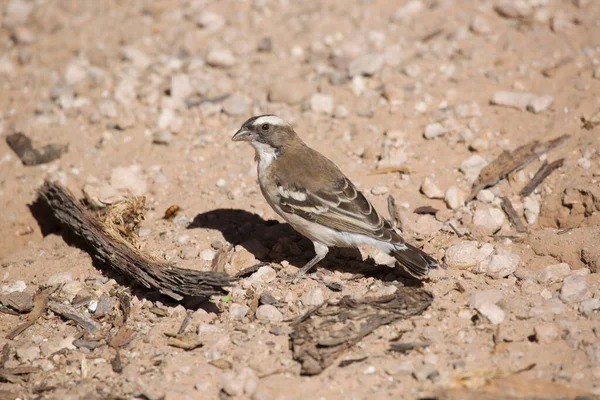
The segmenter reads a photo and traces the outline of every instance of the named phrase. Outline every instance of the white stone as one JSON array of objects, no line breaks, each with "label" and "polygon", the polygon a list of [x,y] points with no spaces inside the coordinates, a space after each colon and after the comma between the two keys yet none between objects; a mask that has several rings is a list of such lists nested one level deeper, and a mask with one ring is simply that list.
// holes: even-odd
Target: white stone
[{"label": "white stone", "polygon": [[233,116],[242,115],[247,112],[247,102],[246,97],[240,94],[236,93],[228,97],[223,103],[223,112],[229,115]]},{"label": "white stone", "polygon": [[66,272],[61,272],[53,275],[49,277],[47,283],[50,285],[65,284],[70,282],[73,281],[73,277],[71,272],[69,271],[64,271]]},{"label": "white stone", "polygon": [[272,322],[279,322],[283,320],[283,316],[277,308],[272,305],[265,304],[258,307],[256,314],[256,319],[260,320]]},{"label": "white stone", "polygon": [[444,194],[444,193],[439,187],[435,185],[429,177],[426,177],[423,182],[421,186],[421,190],[423,194],[427,197],[431,199],[443,199],[445,195]]},{"label": "white stone", "polygon": [[520,262],[520,257],[513,253],[497,248],[491,257],[481,262],[478,266],[473,269],[474,272],[483,273],[495,279],[499,279],[504,278],[515,272]]},{"label": "white stone", "polygon": [[478,312],[490,321],[493,325],[497,325],[503,322],[505,318],[505,313],[500,307],[495,304],[489,303],[482,303],[477,309]]},{"label": "white stone", "polygon": [[16,349],[16,355],[19,360],[24,363],[30,363],[35,360],[41,358],[41,349],[37,346],[28,346],[26,347],[20,347]]},{"label": "white stone", "polygon": [[254,283],[268,283],[272,281],[276,278],[277,273],[272,267],[268,266],[262,266],[254,273],[249,277],[249,280]]},{"label": "white stone", "polygon": [[488,255],[480,249],[477,242],[473,241],[464,241],[451,246],[446,250],[445,257],[445,262],[450,268],[467,269],[475,266],[485,259]]},{"label": "white stone", "polygon": [[579,158],[577,162],[578,166],[582,168],[583,169],[590,169],[591,167],[591,162],[589,158],[581,157],[583,158]]},{"label": "white stone", "polygon": [[532,93],[526,92],[498,91],[493,94],[491,101],[489,102],[493,105],[497,105],[515,108],[522,110],[527,110],[531,112],[538,113],[543,111],[550,107],[553,101],[553,97],[549,95],[538,96]]},{"label": "white stone", "polygon": [[219,14],[208,11],[204,11],[198,15],[195,19],[196,24],[205,30],[210,32],[214,32],[220,30],[224,26],[226,22],[224,17]]},{"label": "white stone", "polygon": [[581,276],[572,274],[564,279],[560,292],[560,299],[566,303],[572,303],[579,302],[590,297],[591,294],[587,286],[586,280],[585,276]]},{"label": "white stone", "polygon": [[485,303],[496,304],[502,300],[503,296],[501,291],[493,289],[488,289],[490,290],[479,291],[475,293],[471,296],[470,303],[470,308],[476,309],[480,306]]},{"label": "white stone", "polygon": [[473,224],[481,228],[485,229],[485,231],[491,234],[496,232],[501,229],[506,219],[505,215],[503,211],[497,208],[493,207],[486,206],[484,207],[479,207],[475,212],[473,218]]},{"label": "white stone", "polygon": [[81,282],[74,280],[64,284],[61,289],[61,293],[65,296],[70,303],[83,288],[84,290],[84,286]]},{"label": "white stone", "polygon": [[527,110],[534,113],[539,113],[544,111],[548,109],[553,103],[553,96],[549,95],[542,96],[534,96],[530,101],[527,106]]},{"label": "white stone", "polygon": [[465,175],[467,179],[467,181],[472,182],[476,180],[479,174],[484,167],[488,165],[488,162],[484,158],[476,154],[471,156],[462,162],[460,169]]},{"label": "white stone", "polygon": [[200,252],[200,258],[205,261],[211,261],[214,259],[215,255],[215,251],[211,249],[205,249]]},{"label": "white stone", "polygon": [[588,299],[584,300],[580,303],[579,310],[582,314],[590,315],[595,312],[600,310],[600,299],[598,298],[591,298],[593,299]]},{"label": "white stone", "polygon": [[389,188],[385,186],[375,186],[371,188],[371,193],[376,196],[379,196],[387,194],[389,192]]},{"label": "white stone", "polygon": [[229,318],[233,320],[242,320],[247,314],[249,310],[249,307],[245,305],[236,303],[232,303],[230,306],[229,311]]},{"label": "white stone", "polygon": [[491,190],[487,189],[480,190],[476,197],[479,201],[489,204],[493,202],[496,196],[495,195]]},{"label": "white stone", "polygon": [[571,270],[570,266],[566,263],[560,263],[547,266],[541,269],[537,274],[537,278],[538,282],[545,284],[550,284],[555,283],[562,282],[564,278],[570,274]]},{"label": "white stone", "polygon": [[8,285],[3,285],[0,292],[3,294],[9,294],[15,292],[23,292],[26,288],[27,286],[24,281],[20,280],[18,280],[13,282]]},{"label": "white stone", "polygon": [[334,108],[334,104],[333,99],[330,95],[328,95],[321,93],[314,93],[310,100],[310,106],[312,111],[318,113],[329,115],[333,113]]},{"label": "white stone", "polygon": [[446,133],[448,131],[447,130],[444,126],[439,123],[433,123],[427,125],[424,130],[424,137],[427,139],[433,139],[438,137]]},{"label": "white stone", "polygon": [[323,292],[320,287],[314,287],[308,291],[301,299],[303,304],[307,306],[316,306],[320,305],[325,301]]},{"label": "white stone", "polygon": [[350,65],[348,70],[350,77],[354,77],[360,75],[370,76],[378,72],[383,67],[384,61],[384,56],[377,54],[366,54],[355,59]]},{"label": "white stone", "polygon": [[237,397],[246,394],[250,398],[256,391],[258,383],[258,378],[255,372],[251,368],[243,367],[236,371],[228,371],[223,373],[221,377],[222,389],[227,395]]},{"label": "white stone", "polygon": [[127,191],[136,196],[141,196],[145,194],[148,189],[146,176],[141,165],[135,164],[127,167],[118,167],[113,169],[111,173],[110,183],[113,188]]},{"label": "white stone", "polygon": [[402,6],[397,9],[393,14],[391,18],[393,22],[406,22],[421,12],[426,8],[424,3],[420,0],[409,0]]},{"label": "white stone", "polygon": [[527,222],[530,225],[535,223],[539,215],[540,211],[540,206],[538,201],[532,196],[529,196],[523,199],[524,216]]},{"label": "white stone", "polygon": [[549,322],[539,322],[534,325],[534,332],[536,341],[540,343],[547,344],[554,342],[558,337],[559,333],[559,329],[557,324]]},{"label": "white stone", "polygon": [[170,95],[174,102],[175,106],[180,108],[185,106],[185,101],[194,91],[190,78],[187,74],[183,73],[172,75],[171,82]]},{"label": "white stone", "polygon": [[474,102],[466,103],[455,106],[454,111],[457,118],[473,118],[482,116],[479,104]]},{"label": "white stone", "polygon": [[465,205],[466,197],[465,193],[456,186],[450,186],[447,190],[444,198],[447,205],[450,209],[456,209]]},{"label": "white stone", "polygon": [[228,68],[234,66],[237,62],[236,58],[230,50],[226,49],[214,49],[209,51],[206,60],[207,64],[214,67],[224,68]]}]

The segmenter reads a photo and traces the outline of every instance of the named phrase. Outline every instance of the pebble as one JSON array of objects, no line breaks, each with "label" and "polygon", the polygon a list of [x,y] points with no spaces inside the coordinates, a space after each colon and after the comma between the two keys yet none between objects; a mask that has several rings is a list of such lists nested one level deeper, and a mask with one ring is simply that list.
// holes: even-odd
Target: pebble
[{"label": "pebble", "polygon": [[529,2],[525,0],[500,0],[494,7],[496,12],[503,17],[513,19],[529,17],[533,14],[533,9]]},{"label": "pebble", "polygon": [[423,11],[426,7],[424,3],[420,0],[410,0],[402,6],[397,9],[393,14],[391,18],[392,22],[407,22],[411,19],[417,14]]},{"label": "pebble", "polygon": [[11,27],[20,25],[25,23],[28,19],[30,14],[34,7],[34,3],[31,3],[27,1],[19,0],[10,0],[7,2],[3,2],[4,8],[4,18],[2,22],[5,27]]},{"label": "pebble", "polygon": [[33,300],[33,296],[27,293],[19,291],[14,291],[2,296],[2,303],[14,309],[20,313],[26,313],[32,310],[34,305]]},{"label": "pebble", "polygon": [[303,304],[307,306],[314,306],[321,305],[325,301],[323,292],[320,287],[314,287],[308,291],[301,299]]},{"label": "pebble", "polygon": [[559,329],[557,324],[549,322],[541,322],[535,324],[534,328],[534,332],[535,338],[538,343],[547,344],[554,342],[558,337],[559,333]]},{"label": "pebble", "polygon": [[333,114],[334,108],[333,98],[329,95],[324,94],[320,93],[314,93],[310,100],[310,106],[312,111],[318,113],[329,115]]},{"label": "pebble", "polygon": [[479,104],[474,102],[470,102],[472,103],[467,103],[456,105],[454,109],[454,112],[457,118],[472,118],[481,117],[481,112]]},{"label": "pebble", "polygon": [[334,117],[338,119],[344,119],[348,117],[350,113],[346,107],[342,105],[337,105],[335,108],[334,113]]},{"label": "pebble", "polygon": [[421,191],[427,198],[434,199],[443,199],[445,196],[443,191],[439,187],[435,185],[429,177],[426,177],[423,182],[421,186]]},{"label": "pebble", "polygon": [[491,101],[489,102],[493,105],[497,105],[515,108],[522,110],[527,110],[531,112],[538,113],[547,110],[553,102],[553,97],[549,95],[538,96],[532,93],[526,92],[498,91],[493,94]]},{"label": "pebble", "polygon": [[471,156],[462,162],[460,169],[465,175],[465,176],[470,183],[476,180],[480,173],[483,168],[489,164],[482,156],[476,154]]},{"label": "pebble", "polygon": [[474,212],[473,221],[474,225],[484,229],[488,234],[492,234],[496,232],[501,229],[506,219],[506,217],[503,211],[497,208],[488,206],[480,207]]},{"label": "pebble", "polygon": [[571,267],[566,263],[560,263],[547,266],[541,269],[537,274],[537,282],[544,284],[549,284],[562,282],[564,278],[568,276],[571,272]]},{"label": "pebble", "polygon": [[475,309],[479,312],[479,313],[489,320],[493,325],[498,325],[504,321],[505,317],[505,313],[500,307],[495,304],[489,303],[484,303]]},{"label": "pebble", "polygon": [[494,289],[488,289],[490,290],[479,291],[474,293],[471,297],[469,304],[471,308],[476,309],[480,306],[485,303],[496,304],[502,300],[503,296],[501,291]]},{"label": "pebble", "polygon": [[223,112],[229,115],[234,116],[246,114],[247,110],[247,102],[245,96],[238,94],[233,94],[227,98],[223,103]]},{"label": "pebble", "polygon": [[279,310],[273,305],[266,304],[258,307],[256,313],[256,318],[260,320],[272,322],[279,322],[283,320],[283,316]]},{"label": "pebble", "polygon": [[199,251],[200,250],[195,247],[191,246],[188,246],[181,249],[181,258],[185,260],[189,260],[196,259],[199,255]]},{"label": "pebble", "polygon": [[583,158],[579,158],[577,162],[578,166],[582,168],[583,169],[590,169],[591,167],[591,162],[589,158],[581,157]]},{"label": "pebble", "polygon": [[231,258],[230,263],[238,270],[244,269],[249,267],[258,263],[258,261],[253,254],[244,248],[243,246],[237,245],[234,250],[234,252]]},{"label": "pebble", "polygon": [[138,69],[143,70],[147,68],[152,62],[150,58],[146,54],[146,53],[139,49],[131,46],[125,46],[122,50],[122,55],[125,60],[132,62],[134,66]]},{"label": "pebble", "polygon": [[489,23],[486,19],[480,16],[475,16],[471,22],[470,26],[470,30],[474,33],[480,35],[487,35],[491,33],[492,33],[492,28]]},{"label": "pebble", "polygon": [[224,27],[226,22],[225,18],[221,15],[213,12],[208,11],[204,11],[196,16],[195,21],[198,26],[207,31],[211,32],[215,32],[219,30]]},{"label": "pebble", "polygon": [[451,186],[446,191],[444,199],[446,203],[449,208],[454,210],[465,205],[466,198],[466,194],[456,186]]},{"label": "pebble", "polygon": [[236,303],[232,303],[230,306],[229,311],[229,315],[230,319],[235,320],[242,320],[247,314],[249,310],[249,307],[245,305]]},{"label": "pebble", "polygon": [[246,394],[249,398],[255,393],[258,385],[258,378],[255,372],[251,368],[243,367],[237,371],[228,371],[223,373],[221,378],[222,384],[222,390],[227,394],[231,396],[239,396]]},{"label": "pebble", "polygon": [[495,279],[499,279],[504,278],[516,271],[520,261],[520,256],[502,249],[496,249],[489,259],[486,259],[479,264],[473,271],[479,273],[483,273]]},{"label": "pebble", "polygon": [[120,190],[125,190],[136,196],[141,196],[145,194],[148,189],[146,176],[141,165],[136,164],[126,167],[120,167],[114,168],[111,172],[110,183],[113,188]]},{"label": "pebble", "polygon": [[211,261],[214,259],[215,255],[215,251],[212,249],[205,249],[200,252],[200,258],[205,261]]},{"label": "pebble", "polygon": [[537,220],[540,213],[540,205],[538,201],[532,196],[527,196],[523,201],[524,216],[528,224],[534,224]]},{"label": "pebble", "polygon": [[171,79],[170,90],[170,95],[174,102],[176,107],[180,108],[185,106],[185,101],[194,91],[190,78],[187,74],[183,73],[172,75]]},{"label": "pebble", "polygon": [[469,145],[469,149],[476,152],[480,153],[485,151],[489,149],[489,145],[488,141],[482,138],[477,138]]},{"label": "pebble", "polygon": [[585,276],[580,276],[572,274],[563,280],[562,286],[560,290],[560,299],[566,303],[572,303],[579,302],[591,296],[587,285]]},{"label": "pebble", "polygon": [[237,62],[236,58],[230,50],[226,49],[212,49],[207,53],[206,61],[209,66],[221,68],[229,68],[235,65]]},{"label": "pebble", "polygon": [[430,140],[438,137],[446,133],[447,131],[445,127],[439,123],[437,123],[427,124],[424,130],[424,136],[425,138]]},{"label": "pebble", "polygon": [[588,299],[584,300],[580,303],[579,310],[582,313],[586,315],[590,315],[594,312],[596,311],[600,311],[600,299],[598,298],[591,298],[593,299]]},{"label": "pebble", "polygon": [[271,282],[276,278],[277,272],[272,267],[268,266],[262,266],[254,273],[248,279],[253,283],[267,283]]},{"label": "pebble", "polygon": [[491,190],[487,189],[480,190],[476,197],[479,201],[490,204],[494,201],[495,197],[495,195]]},{"label": "pebble", "polygon": [[70,282],[73,281],[73,277],[71,272],[69,271],[64,271],[66,272],[61,272],[53,275],[49,277],[47,283],[50,285],[65,284]]},{"label": "pebble", "polygon": [[70,301],[68,302],[72,302],[79,292],[84,289],[84,285],[80,282],[76,280],[71,280],[73,281],[68,282],[63,285],[61,289],[61,293]]},{"label": "pebble", "polygon": [[41,357],[41,349],[37,346],[23,346],[25,347],[20,347],[16,349],[16,355],[19,360],[24,363],[30,363],[35,360]]},{"label": "pebble", "polygon": [[444,259],[449,268],[466,269],[475,266],[487,258],[493,251],[493,246],[485,244],[480,248],[477,242],[473,241],[464,241],[451,246],[446,250]]},{"label": "pebble", "polygon": [[13,282],[8,285],[3,285],[1,289],[1,293],[4,294],[9,294],[15,292],[23,292],[26,288],[27,286],[24,281],[20,280],[18,280]]},{"label": "pebble", "polygon": [[284,103],[291,105],[300,104],[310,97],[310,85],[304,82],[296,80],[284,80],[280,81],[275,81],[270,87],[268,95],[269,102]]},{"label": "pebble", "polygon": [[153,133],[153,142],[154,144],[165,145],[170,145],[174,140],[174,136],[171,132],[164,130],[160,130]]},{"label": "pebble", "polygon": [[387,194],[389,192],[389,188],[386,186],[375,186],[371,188],[371,193],[376,196],[379,196]]},{"label": "pebble", "polygon": [[357,58],[350,64],[348,68],[348,72],[350,77],[354,77],[360,75],[369,76],[373,75],[382,69],[384,62],[384,56],[377,54],[367,54]]}]

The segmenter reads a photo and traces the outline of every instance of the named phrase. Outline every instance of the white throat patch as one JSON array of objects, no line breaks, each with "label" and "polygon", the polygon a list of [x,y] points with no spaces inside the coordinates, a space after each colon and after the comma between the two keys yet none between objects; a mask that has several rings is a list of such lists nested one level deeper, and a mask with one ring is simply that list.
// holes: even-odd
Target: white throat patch
[{"label": "white throat patch", "polygon": [[259,126],[263,124],[267,124],[275,126],[280,126],[284,127],[289,126],[289,124],[281,118],[277,116],[273,115],[269,115],[265,116],[262,116],[256,119],[253,123],[254,126]]},{"label": "white throat patch", "polygon": [[259,180],[261,176],[271,164],[273,160],[277,159],[277,150],[273,147],[267,144],[253,141],[251,143],[254,148],[256,152],[256,156],[258,160],[258,170]]}]

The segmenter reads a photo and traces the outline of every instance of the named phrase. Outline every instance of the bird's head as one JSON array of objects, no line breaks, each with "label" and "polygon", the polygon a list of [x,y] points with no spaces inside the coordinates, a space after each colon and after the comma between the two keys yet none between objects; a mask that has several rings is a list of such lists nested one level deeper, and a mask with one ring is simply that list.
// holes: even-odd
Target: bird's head
[{"label": "bird's head", "polygon": [[257,149],[267,146],[276,150],[280,151],[285,147],[299,140],[291,125],[281,118],[274,115],[262,115],[253,117],[247,120],[235,134],[232,138],[233,141],[248,141]]}]

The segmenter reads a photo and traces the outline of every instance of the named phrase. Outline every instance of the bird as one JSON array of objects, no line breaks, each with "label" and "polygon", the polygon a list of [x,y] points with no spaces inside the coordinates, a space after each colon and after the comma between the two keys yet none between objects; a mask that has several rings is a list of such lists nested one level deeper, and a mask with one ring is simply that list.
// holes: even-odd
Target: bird
[{"label": "bird", "polygon": [[330,247],[357,247],[364,244],[372,246],[396,259],[395,265],[401,267],[411,276],[419,280],[425,279],[431,269],[438,267],[437,261],[425,252],[404,240],[387,219],[381,216],[369,201],[333,162],[317,151],[306,145],[288,122],[272,113],[252,117],[245,121],[237,132],[232,136],[232,140],[249,142],[254,149],[257,166],[258,183],[264,197],[273,210],[301,234],[311,240],[314,246],[315,256],[302,267],[292,278],[292,282],[297,282],[312,268],[326,257]]}]

